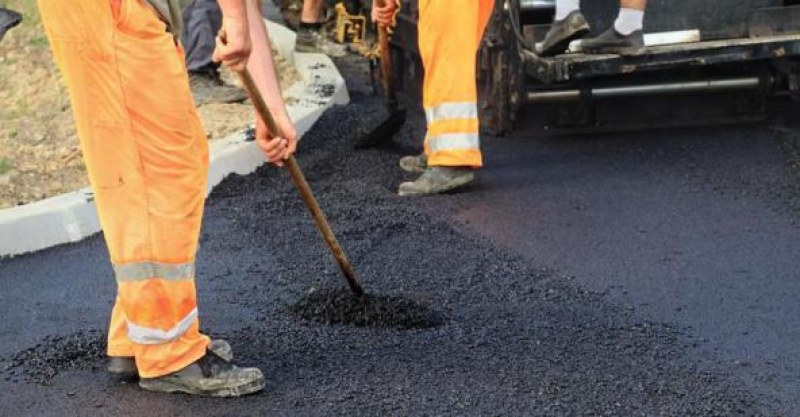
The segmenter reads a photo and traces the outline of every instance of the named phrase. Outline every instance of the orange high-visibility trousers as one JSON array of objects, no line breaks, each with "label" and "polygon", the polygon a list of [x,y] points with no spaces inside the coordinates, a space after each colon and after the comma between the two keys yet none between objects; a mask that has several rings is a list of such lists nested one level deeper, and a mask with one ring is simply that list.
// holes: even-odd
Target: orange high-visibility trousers
[{"label": "orange high-visibility trousers", "polygon": [[41,15],[56,61],[64,76],[70,95],[88,173],[118,285],[117,299],[112,314],[108,344],[108,355],[134,357],[141,376],[147,378],[160,376],[182,369],[204,355],[210,339],[199,332],[194,275],[194,264],[206,189],[208,162],[208,147],[202,126],[194,107],[181,51],[162,22],[144,0],[38,0]]},{"label": "orange high-visibility trousers", "polygon": [[476,56],[486,26],[493,10],[494,0],[466,0],[457,2],[440,0],[419,0],[418,38],[420,55],[424,66],[423,101],[427,122],[427,132],[425,140],[425,151],[430,166],[468,166],[477,168],[482,166],[482,155],[480,150],[476,76]]}]

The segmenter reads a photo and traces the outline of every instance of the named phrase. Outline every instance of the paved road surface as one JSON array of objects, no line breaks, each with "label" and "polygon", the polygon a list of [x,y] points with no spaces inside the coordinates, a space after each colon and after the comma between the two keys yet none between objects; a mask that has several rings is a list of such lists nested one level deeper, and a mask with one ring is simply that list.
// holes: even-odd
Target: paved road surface
[{"label": "paved road surface", "polygon": [[269,167],[250,176],[229,178],[209,199],[198,267],[203,327],[215,335],[230,339],[241,362],[264,368],[270,382],[263,394],[230,401],[150,394],[108,378],[102,368],[103,333],[115,287],[100,237],[0,262],[0,415],[524,415],[800,415],[798,399],[798,261],[792,250],[797,246],[797,175],[790,167],[800,142],[794,124],[779,119],[762,126],[712,128],[559,140],[487,139],[487,168],[470,192],[416,200],[399,199],[391,192],[404,177],[395,166],[399,153],[411,150],[418,139],[422,119],[416,114],[390,147],[352,153],[349,146],[377,114],[375,99],[367,96],[363,74],[350,62],[344,62],[354,103],[328,112],[304,140],[299,159],[370,293],[402,297],[433,309],[445,319],[439,327],[411,330],[328,325],[301,320],[287,311],[309,292],[344,286],[285,175]]}]

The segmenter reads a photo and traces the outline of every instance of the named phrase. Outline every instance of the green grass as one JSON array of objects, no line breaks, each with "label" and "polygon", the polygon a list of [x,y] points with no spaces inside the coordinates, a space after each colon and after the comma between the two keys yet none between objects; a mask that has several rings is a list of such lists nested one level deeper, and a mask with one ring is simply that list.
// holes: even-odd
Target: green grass
[{"label": "green grass", "polygon": [[48,39],[44,36],[39,36],[32,38],[30,41],[31,44],[38,47],[47,47],[49,44]]},{"label": "green grass", "polygon": [[10,172],[13,167],[10,162],[7,159],[3,158],[1,159],[0,160],[0,175],[7,174],[5,173]]}]

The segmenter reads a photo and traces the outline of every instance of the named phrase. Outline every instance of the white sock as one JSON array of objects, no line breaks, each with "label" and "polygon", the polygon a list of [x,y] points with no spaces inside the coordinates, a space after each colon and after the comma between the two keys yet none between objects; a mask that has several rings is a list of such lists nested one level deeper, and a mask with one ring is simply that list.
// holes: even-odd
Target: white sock
[{"label": "white sock", "polygon": [[621,8],[618,16],[614,24],[615,30],[622,35],[626,36],[638,30],[642,30],[643,28],[644,11],[630,8]]},{"label": "white sock", "polygon": [[572,11],[580,10],[580,0],[556,0],[556,7],[555,20],[562,20],[568,16]]}]

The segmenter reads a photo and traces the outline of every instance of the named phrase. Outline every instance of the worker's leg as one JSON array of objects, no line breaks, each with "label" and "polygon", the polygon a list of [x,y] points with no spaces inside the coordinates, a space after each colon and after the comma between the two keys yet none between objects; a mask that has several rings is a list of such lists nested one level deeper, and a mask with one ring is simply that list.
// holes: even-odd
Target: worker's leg
[{"label": "worker's leg", "polygon": [[627,8],[634,9],[642,11],[646,10],[647,0],[621,0],[620,3],[621,8]]},{"label": "worker's leg", "polygon": [[301,22],[308,24],[311,23],[320,23],[323,21],[322,17],[322,13],[324,5],[324,0],[304,0],[301,15]]},{"label": "worker's leg", "polygon": [[641,53],[645,50],[643,31],[643,24],[646,4],[646,0],[621,0],[619,14],[613,26],[595,38],[584,40],[582,46],[584,52],[598,54],[612,54],[631,55]]},{"label": "worker's leg", "polygon": [[620,0],[620,12],[614,24],[614,28],[618,33],[626,36],[636,31],[639,31],[643,29],[643,22],[646,5],[646,0]]},{"label": "worker's leg", "polygon": [[419,47],[425,71],[423,87],[423,106],[426,112],[427,130],[425,145],[429,166],[457,166],[478,168],[482,166],[482,157],[479,144],[479,131],[476,76],[476,56],[483,33],[494,3],[490,0],[471,0],[458,7],[453,7],[451,3],[434,0],[422,0],[419,4],[420,9],[419,26]]},{"label": "worker's leg", "polygon": [[451,3],[434,0],[419,0],[419,48],[425,72],[423,86],[423,106],[426,112],[427,130],[424,147],[427,158],[427,168],[416,181],[400,184],[399,195],[412,195],[435,194],[463,186],[474,179],[474,169],[483,165],[480,147],[476,76],[476,56],[485,28],[491,15],[493,0],[470,0],[454,8]]},{"label": "worker's leg", "polygon": [[580,7],[580,0],[556,0],[556,11],[554,21],[542,42],[537,45],[536,52],[541,56],[552,56],[565,52],[573,40],[583,37],[590,32],[590,26],[581,12]]},{"label": "worker's leg", "polygon": [[344,46],[333,43],[327,37],[324,30],[324,18],[323,14],[325,5],[325,0],[304,0],[296,41],[296,50],[300,52],[315,53],[322,53],[334,57],[341,57],[347,55]]},{"label": "worker's leg", "polygon": [[212,61],[212,56],[215,46],[215,40],[222,23],[222,13],[216,0],[194,0],[182,10],[183,29],[181,36],[181,42],[186,54],[186,66],[189,72],[216,72],[220,65]]},{"label": "worker's leg", "polygon": [[580,0],[556,0],[555,9],[555,16],[554,18],[556,21],[565,19],[572,12],[580,10]]},{"label": "worker's leg", "polygon": [[206,188],[207,144],[192,104],[182,58],[165,26],[141,0],[111,0],[89,0],[78,2],[39,0],[42,17],[58,64],[68,85],[83,151],[106,241],[117,278],[119,295],[109,335],[109,355],[135,355],[140,375],[150,377],[168,374],[186,367],[205,355],[208,338],[199,332],[194,279],[194,262]]},{"label": "worker's leg", "polygon": [[215,48],[216,36],[221,27],[222,21],[222,12],[216,0],[192,0],[182,10],[183,29],[181,36],[182,44],[186,52],[185,63],[190,76],[190,82],[195,104],[200,105],[211,103],[230,103],[241,102],[247,99],[247,95],[245,91],[237,87],[225,84],[221,81],[218,63],[213,62],[212,57]]}]

